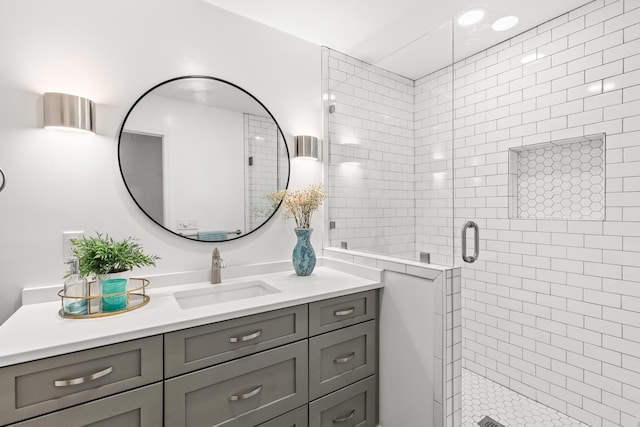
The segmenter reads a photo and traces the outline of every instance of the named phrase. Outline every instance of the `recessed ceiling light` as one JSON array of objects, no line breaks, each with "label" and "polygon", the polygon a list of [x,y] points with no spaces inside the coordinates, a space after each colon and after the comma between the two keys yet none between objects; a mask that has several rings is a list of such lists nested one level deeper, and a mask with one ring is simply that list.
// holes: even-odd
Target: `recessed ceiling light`
[{"label": "recessed ceiling light", "polygon": [[478,9],[473,9],[466,12],[459,16],[457,23],[462,26],[467,26],[472,25],[480,21],[484,18],[485,14],[484,10]]},{"label": "recessed ceiling light", "polygon": [[519,21],[518,17],[514,16],[507,16],[497,20],[493,23],[492,28],[495,31],[504,31],[509,29],[515,26]]}]

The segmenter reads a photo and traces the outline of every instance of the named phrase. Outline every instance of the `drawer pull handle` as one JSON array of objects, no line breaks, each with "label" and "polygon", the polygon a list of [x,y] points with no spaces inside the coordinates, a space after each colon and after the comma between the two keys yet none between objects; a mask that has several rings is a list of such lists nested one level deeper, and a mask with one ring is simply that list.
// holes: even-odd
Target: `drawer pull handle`
[{"label": "drawer pull handle", "polygon": [[54,380],[54,387],[63,387],[77,385],[82,384],[86,382],[93,381],[103,377],[109,374],[113,371],[113,367],[109,367],[88,376],[70,379],[60,380]]},{"label": "drawer pull handle", "polygon": [[355,309],[354,307],[350,307],[350,308],[342,310],[336,311],[334,311],[334,316],[340,317],[342,316],[346,316],[351,314],[354,313]]},{"label": "drawer pull handle", "polygon": [[233,343],[244,342],[249,341],[259,337],[262,333],[262,330],[257,330],[257,331],[248,335],[240,337],[231,337],[227,340],[231,343]]},{"label": "drawer pull handle", "polygon": [[354,352],[353,352],[348,355],[344,357],[334,359],[334,363],[339,364],[343,364],[348,362],[354,358],[355,354]]},{"label": "drawer pull handle", "polygon": [[355,413],[355,409],[351,411],[351,412],[348,416],[340,418],[337,418],[332,421],[334,424],[341,423],[351,420],[354,417]]},{"label": "drawer pull handle", "polygon": [[230,401],[236,401],[245,400],[250,398],[256,395],[262,391],[263,386],[261,385],[260,385],[253,390],[247,393],[236,395],[232,395],[228,397],[229,402]]}]

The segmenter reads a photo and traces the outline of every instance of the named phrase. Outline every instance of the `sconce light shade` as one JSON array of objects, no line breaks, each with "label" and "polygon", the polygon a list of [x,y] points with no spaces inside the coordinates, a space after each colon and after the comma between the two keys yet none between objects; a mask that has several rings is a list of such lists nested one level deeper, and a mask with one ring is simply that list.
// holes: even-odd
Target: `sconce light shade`
[{"label": "sconce light shade", "polygon": [[76,130],[95,133],[95,103],[89,99],[67,94],[47,92],[43,94],[44,116],[44,127],[48,128]]},{"label": "sconce light shade", "polygon": [[296,149],[296,157],[309,158],[318,159],[318,138],[313,136],[304,135],[300,135],[295,137]]}]

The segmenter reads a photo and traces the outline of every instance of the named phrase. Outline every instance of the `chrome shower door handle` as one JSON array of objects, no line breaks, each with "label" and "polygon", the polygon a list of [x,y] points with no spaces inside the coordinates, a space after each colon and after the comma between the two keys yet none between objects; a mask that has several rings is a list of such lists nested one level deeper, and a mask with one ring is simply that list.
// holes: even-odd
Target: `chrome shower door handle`
[{"label": "chrome shower door handle", "polygon": [[[462,250],[462,260],[468,263],[473,263],[478,259],[479,255],[479,244],[480,240],[479,231],[479,227],[476,223],[472,221],[467,221],[464,225],[462,229],[462,240],[461,244]],[[467,231],[470,227],[474,229],[474,256],[467,256]]]}]

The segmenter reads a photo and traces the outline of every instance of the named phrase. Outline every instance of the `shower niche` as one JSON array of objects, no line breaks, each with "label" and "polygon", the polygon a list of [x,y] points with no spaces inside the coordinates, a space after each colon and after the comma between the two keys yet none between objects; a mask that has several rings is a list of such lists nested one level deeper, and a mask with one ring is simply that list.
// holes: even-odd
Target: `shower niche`
[{"label": "shower niche", "polygon": [[509,148],[509,204],[510,218],[519,219],[605,220],[605,133],[597,134],[519,147]]}]

